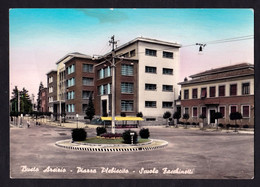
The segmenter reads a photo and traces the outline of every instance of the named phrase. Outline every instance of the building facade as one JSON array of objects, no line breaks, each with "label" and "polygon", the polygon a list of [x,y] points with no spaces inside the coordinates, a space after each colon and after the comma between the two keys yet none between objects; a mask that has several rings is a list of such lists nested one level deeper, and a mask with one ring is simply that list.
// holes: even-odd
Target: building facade
[{"label": "building facade", "polygon": [[[135,116],[138,112],[142,112],[145,120],[160,124],[162,123],[163,115],[166,111],[174,112],[174,100],[177,99],[179,91],[178,81],[180,61],[179,58],[179,52],[180,44],[139,37],[115,49],[116,61],[116,107],[115,105],[116,115],[120,115],[122,111],[129,116]],[[111,52],[95,59],[90,56],[78,53],[71,53],[58,60],[57,64],[56,79],[56,91],[51,93],[56,93],[56,101],[53,96],[53,102],[49,102],[49,109],[52,109],[54,113],[59,113],[59,111],[66,112],[67,118],[74,118],[76,114],[79,114],[80,118],[84,117],[88,102],[89,96],[92,95],[97,117],[105,115],[111,115],[111,92],[112,88],[111,67],[111,63],[108,59],[109,57],[111,62]],[[50,72],[47,76],[49,81],[54,72]],[[55,89],[53,85],[55,81],[47,86]]]},{"label": "building facade", "polygon": [[174,102],[178,97],[179,89],[178,85],[179,71],[180,61],[179,52],[180,44],[162,41],[148,38],[139,37],[115,49],[116,55],[120,55],[126,58],[130,59],[134,59],[138,60],[137,69],[137,111],[142,112],[146,121],[150,121],[154,124],[162,124],[163,119],[163,115],[166,111],[170,111],[173,115],[174,109]]},{"label": "building facade", "polygon": [[223,67],[210,70],[190,76],[191,80],[186,80],[183,82],[179,83],[181,86],[181,111],[182,115],[185,113],[189,114],[190,117],[188,121],[196,123],[200,121],[199,116],[203,113],[206,117],[206,122],[209,124],[216,124],[217,120],[213,118],[215,112],[221,112],[224,118],[219,119],[218,123],[227,124],[233,124],[234,122],[230,120],[229,115],[233,112],[240,112],[243,118],[240,122],[241,125],[248,125],[252,127],[254,124],[254,67],[252,64],[244,63],[239,64]]},{"label": "building facade", "polygon": [[57,71],[55,70],[53,70],[51,71],[46,74],[47,76],[47,89],[48,105],[48,111],[53,113],[57,113],[57,103],[55,106],[55,102],[57,102]]},{"label": "building facade", "polygon": [[47,88],[42,88],[40,91],[40,112],[48,112],[48,101],[47,92],[48,94]]}]

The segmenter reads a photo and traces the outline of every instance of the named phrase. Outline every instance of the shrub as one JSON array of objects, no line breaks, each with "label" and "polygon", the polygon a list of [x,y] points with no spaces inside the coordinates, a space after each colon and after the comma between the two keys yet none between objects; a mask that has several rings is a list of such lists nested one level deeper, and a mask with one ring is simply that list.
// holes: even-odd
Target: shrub
[{"label": "shrub", "polygon": [[226,127],[226,129],[229,129],[231,127],[230,124],[227,124]]},{"label": "shrub", "polygon": [[243,128],[249,128],[249,125],[245,124],[244,126],[243,124]]},{"label": "shrub", "polygon": [[193,124],[191,125],[196,126],[196,123],[194,122],[191,123]]},{"label": "shrub", "polygon": [[190,125],[190,122],[186,122],[186,125]]},{"label": "shrub", "polygon": [[86,139],[87,135],[87,134],[85,130],[86,129],[78,128],[80,129],[76,128],[78,129],[72,129],[72,137],[73,141],[84,141]]},{"label": "shrub", "polygon": [[101,136],[99,135],[103,134],[107,132],[106,128],[102,127],[97,127],[96,130],[97,136]]},{"label": "shrub", "polygon": [[135,131],[127,130],[122,134],[122,137],[124,141],[124,143],[129,144],[131,144],[131,137],[130,133],[134,133],[133,139],[133,143],[136,144],[137,142],[137,138],[138,136],[136,132]]},{"label": "shrub", "polygon": [[143,128],[139,131],[139,134],[141,138],[148,139],[150,135],[148,127],[147,129]]},{"label": "shrub", "polygon": [[225,126],[221,123],[217,125],[221,128],[222,128]]}]

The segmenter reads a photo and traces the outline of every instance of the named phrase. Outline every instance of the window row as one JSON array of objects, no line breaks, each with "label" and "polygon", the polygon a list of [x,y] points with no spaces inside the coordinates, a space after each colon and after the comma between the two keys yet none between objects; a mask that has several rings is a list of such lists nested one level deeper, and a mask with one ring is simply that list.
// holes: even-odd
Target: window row
[{"label": "window row", "polygon": [[[145,84],[145,90],[150,90],[154,91],[157,90],[157,85],[155,84]],[[167,91],[172,92],[173,90],[173,86],[171,85],[162,85],[162,91]]]},{"label": "window row", "polygon": [[[148,108],[156,108],[157,106],[157,102],[155,101],[145,101],[145,107]],[[173,106],[173,102],[171,102],[163,101],[162,104],[162,108],[172,108]]]},{"label": "window row", "polygon": [[[145,72],[148,73],[155,73],[156,75],[157,71],[157,67],[149,66],[145,66]],[[167,75],[173,75],[173,69],[169,68],[163,68],[162,70],[162,74]]]},{"label": "window row", "polygon": [[135,50],[136,49],[132,50],[129,52],[124,53],[122,56],[123,57],[129,58],[135,56],[136,54]]},{"label": "window row", "polygon": [[[241,91],[242,95],[249,95],[250,93],[250,83],[242,83],[242,89]],[[218,95],[219,97],[226,96],[226,86],[224,85],[220,85],[222,86],[218,86]],[[230,88],[229,96],[236,96],[237,94],[237,84],[232,84],[231,83]],[[211,86],[210,88],[209,86],[209,97],[216,97],[216,88],[215,86]],[[199,97],[198,94],[198,90],[197,88],[193,88],[192,91],[192,99],[197,99]],[[207,88],[205,87],[206,88],[201,88],[201,93],[200,98],[206,98],[207,96]],[[189,99],[189,90],[187,89],[185,90],[184,91],[184,99]]]},{"label": "window row", "polygon": [[71,74],[71,73],[75,72],[75,65],[74,64],[67,67],[67,74]]},{"label": "window row", "polygon": [[[199,117],[200,114],[202,114],[206,116],[207,116],[207,108],[205,107],[201,107],[201,113],[198,113],[198,107],[192,107],[192,117]],[[241,113],[243,118],[249,118],[250,116],[250,105],[242,105],[241,108]],[[218,108],[218,112],[222,113],[223,118],[226,118],[226,106],[219,106]],[[231,113],[238,112],[238,106],[236,105],[230,105],[229,108],[229,114]],[[184,108],[184,113],[187,114],[189,114],[189,108],[187,107]]]},{"label": "window row", "polygon": [[[157,56],[157,50],[149,49],[145,49],[145,54],[148,56]],[[164,58],[169,58],[173,59],[173,52],[171,52],[163,51],[162,56]]]}]

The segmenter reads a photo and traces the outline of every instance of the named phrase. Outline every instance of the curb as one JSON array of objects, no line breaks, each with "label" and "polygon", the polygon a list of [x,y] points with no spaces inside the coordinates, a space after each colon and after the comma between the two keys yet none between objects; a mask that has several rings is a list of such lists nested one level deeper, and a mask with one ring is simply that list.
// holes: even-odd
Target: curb
[{"label": "curb", "polygon": [[71,143],[71,139],[67,140],[64,140],[56,142],[55,145],[62,148],[73,150],[85,151],[98,152],[129,152],[148,151],[166,147],[168,144],[168,142],[163,140],[151,139],[153,140],[149,143],[151,144],[139,145],[123,145],[115,144],[117,145],[109,144],[95,144],[85,145],[81,144]]}]

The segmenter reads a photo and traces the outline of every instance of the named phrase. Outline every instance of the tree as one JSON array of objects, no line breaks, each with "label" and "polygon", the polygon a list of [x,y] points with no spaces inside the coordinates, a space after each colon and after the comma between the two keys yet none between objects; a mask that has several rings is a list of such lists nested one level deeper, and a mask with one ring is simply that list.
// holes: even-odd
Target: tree
[{"label": "tree", "polygon": [[40,111],[41,109],[41,91],[44,87],[41,81],[40,83],[38,92],[37,105],[37,111]]},{"label": "tree", "polygon": [[92,98],[92,93],[89,98],[89,102],[86,110],[86,118],[90,120],[90,122],[91,122],[95,114],[95,110]]},{"label": "tree", "polygon": [[176,127],[178,127],[179,120],[181,117],[181,113],[177,111],[173,114],[173,119],[177,119]]},{"label": "tree", "polygon": [[185,115],[184,113],[182,118],[186,120],[186,127],[184,128],[187,128],[187,121],[189,118],[189,114],[185,113]]},{"label": "tree", "polygon": [[[32,103],[29,96],[28,92],[24,87],[20,92],[17,87],[16,85],[12,92],[12,97],[10,101],[11,105],[11,111],[14,112],[18,112],[18,111],[25,114],[29,114],[32,110]],[[19,109],[20,107],[20,111]]]},{"label": "tree", "polygon": [[168,111],[166,111],[163,116],[164,119],[166,119],[166,126],[168,123],[168,118],[172,117],[171,116],[171,113]]},{"label": "tree", "polygon": [[230,113],[230,120],[235,120],[235,131],[237,131],[237,126],[238,126],[236,122],[236,120],[238,120],[242,119],[242,114],[239,112],[234,112]]},{"label": "tree", "polygon": [[218,129],[218,121],[220,118],[223,118],[223,114],[220,112],[216,112],[214,115],[214,119],[216,119],[217,121],[217,131]]}]

